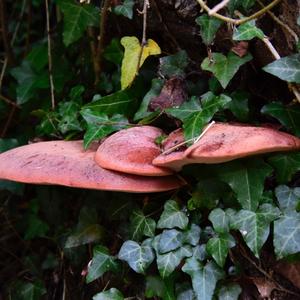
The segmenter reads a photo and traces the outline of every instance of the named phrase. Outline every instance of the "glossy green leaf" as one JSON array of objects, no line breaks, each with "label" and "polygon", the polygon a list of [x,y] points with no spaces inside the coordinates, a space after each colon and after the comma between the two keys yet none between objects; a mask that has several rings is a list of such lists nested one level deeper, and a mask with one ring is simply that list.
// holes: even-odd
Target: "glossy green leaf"
[{"label": "glossy green leaf", "polygon": [[132,0],[124,0],[123,4],[115,6],[113,10],[113,12],[117,15],[121,15],[130,19],[132,19],[133,15],[133,11],[134,1]]},{"label": "glossy green leaf", "polygon": [[264,34],[262,30],[256,27],[255,22],[256,21],[250,21],[245,23],[244,23],[234,29],[233,38],[233,40],[240,41],[247,40],[247,41],[252,39],[255,38],[263,39],[264,38]]},{"label": "glossy green leaf", "polygon": [[232,99],[226,106],[233,114],[238,120],[244,122],[249,120],[249,111],[248,100],[249,94],[245,92],[237,90],[230,94],[231,99]]},{"label": "glossy green leaf", "polygon": [[240,293],[241,295],[242,290],[240,286],[237,284],[233,283],[225,286],[222,286],[218,293],[218,300],[238,300]]},{"label": "glossy green leaf", "polygon": [[121,65],[122,60],[123,56],[123,51],[120,43],[118,39],[114,38],[113,38],[110,43],[105,49],[103,55],[105,59],[117,65],[117,66]]},{"label": "glossy green leaf", "polygon": [[47,72],[43,70],[37,73],[32,68],[28,60],[24,60],[20,66],[12,69],[10,74],[18,81],[18,85],[16,89],[17,99],[17,104],[23,104],[34,98],[36,94],[39,89],[44,89],[49,87],[49,76]]},{"label": "glossy green leaf", "polygon": [[177,227],[181,229],[185,229],[187,227],[189,220],[186,214],[186,213],[181,210],[180,210],[179,206],[176,201],[172,200],[168,200],[165,204],[164,206],[164,210],[160,217],[160,218],[157,224],[157,228],[172,228]]},{"label": "glossy green leaf", "polygon": [[270,225],[272,221],[279,217],[280,213],[279,208],[275,207],[270,204],[262,204],[256,212],[247,210],[241,210],[231,217],[231,227],[234,229],[239,229],[245,240],[248,246],[258,258],[261,248],[267,239],[270,231]]},{"label": "glossy green leaf", "polygon": [[229,225],[230,221],[229,217],[224,210],[220,208],[216,208],[210,212],[208,219],[212,222],[214,230],[218,233],[224,233],[229,232]]},{"label": "glossy green leaf", "polygon": [[299,202],[300,202],[300,187],[292,188],[289,187],[285,185],[281,185],[275,188],[275,194],[281,210],[286,212],[291,211],[295,211]]},{"label": "glossy green leaf", "polygon": [[90,4],[84,4],[82,5],[73,0],[57,0],[56,2],[59,7],[62,11],[64,15],[64,23],[63,40],[65,45],[68,46],[72,43],[81,38],[84,32],[88,26],[98,26],[100,22],[99,23],[100,14],[99,9],[94,6]]},{"label": "glossy green leaf", "polygon": [[28,60],[35,71],[39,71],[43,69],[48,63],[48,48],[46,43],[44,43],[33,47],[33,48],[28,54],[26,57],[27,61]]},{"label": "glossy green leaf", "polygon": [[184,239],[184,235],[182,232],[175,229],[171,229],[169,230],[164,230],[160,236],[158,247],[158,252],[161,254],[174,250],[182,246],[183,244]]},{"label": "glossy green leaf", "polygon": [[124,296],[122,294],[119,290],[115,288],[112,288],[106,291],[101,292],[93,296],[92,300],[124,300]]},{"label": "glossy green leaf", "polygon": [[215,37],[216,32],[217,32],[223,22],[220,20],[216,18],[206,15],[208,14],[204,14],[200,16],[195,20],[200,27],[200,34],[205,45],[210,45],[213,41]]},{"label": "glossy green leaf", "polygon": [[138,241],[144,236],[150,237],[154,237],[155,233],[156,223],[152,218],[148,217],[145,216],[141,210],[135,210],[132,214],[130,220],[131,221],[130,228],[131,239]]},{"label": "glossy green leaf", "polygon": [[223,109],[231,100],[231,98],[223,94],[216,96],[212,92],[208,92],[201,96],[201,106],[199,101],[196,97],[192,97],[190,101],[186,102],[179,108],[175,108],[167,109],[166,111],[173,116],[183,121],[184,132],[186,140],[197,138],[201,133],[205,125],[210,122],[216,112]]},{"label": "glossy green leaf", "polygon": [[153,113],[148,111],[148,106],[152,98],[153,98],[159,95],[163,86],[164,82],[164,80],[157,78],[153,78],[155,79],[152,79],[151,87],[150,89],[144,97],[138,110],[134,116],[134,120],[136,121],[146,117],[152,114]]},{"label": "glossy green leaf", "polygon": [[252,59],[252,56],[249,54],[241,58],[233,53],[234,52],[229,52],[227,57],[220,53],[212,53],[212,62],[209,58],[205,58],[200,67],[204,70],[212,72],[219,81],[224,89],[225,89],[240,67]]},{"label": "glossy green leaf", "polygon": [[236,193],[238,201],[244,209],[249,210],[256,211],[263,193],[264,187],[264,181],[267,176],[272,172],[272,168],[262,160],[258,158],[251,159],[240,161],[235,161],[224,164],[218,167],[218,175],[220,179],[228,184],[232,189]]},{"label": "glossy green leaf", "polygon": [[299,54],[294,54],[274,61],[263,68],[263,70],[273,75],[278,77],[283,80],[290,82],[300,83],[300,54],[298,53]]},{"label": "glossy green leaf", "polygon": [[291,211],[281,216],[279,219],[274,222],[274,237],[273,239],[275,251],[277,258],[280,259],[293,254],[300,252],[300,242],[299,244],[300,236],[300,213],[295,212]]},{"label": "glossy green leaf", "polygon": [[178,267],[181,262],[183,258],[192,256],[193,252],[191,247],[187,245],[181,247],[174,251],[169,252],[165,254],[157,254],[157,265],[161,278],[165,278],[171,275],[176,268]]},{"label": "glossy green leaf", "polygon": [[121,261],[122,260],[126,261],[133,270],[138,273],[145,274],[146,269],[147,269],[154,259],[155,258],[153,250],[150,246],[145,243],[145,242],[140,245],[136,242],[128,240],[124,242],[119,252],[118,257]]},{"label": "glossy green leaf", "polygon": [[112,133],[121,129],[128,127],[128,120],[121,115],[117,114],[110,117],[103,113],[100,113],[95,110],[88,108],[84,108],[81,112],[82,117],[86,120],[87,124],[87,128],[86,132],[84,136],[84,146],[86,150],[92,142],[96,140],[99,140]]},{"label": "glossy green leaf", "polygon": [[224,267],[226,259],[229,249],[233,247],[235,244],[234,240],[230,234],[226,233],[222,233],[215,237],[209,239],[206,245],[206,249],[207,253],[211,255],[217,264],[222,268]]},{"label": "glossy green leaf", "polygon": [[300,136],[300,108],[298,105],[286,106],[281,103],[277,102],[272,102],[272,103],[265,105],[260,111],[264,114],[270,115],[278,120],[283,125],[287,128],[291,130],[292,132],[298,136]]},{"label": "glossy green leaf", "polygon": [[105,272],[110,271],[117,271],[118,267],[115,257],[110,255],[109,251],[106,247],[102,246],[95,246],[93,249],[93,256],[91,261],[88,266],[88,273],[86,277],[86,282],[89,283],[93,281],[102,276]]},{"label": "glossy green leaf", "polygon": [[292,178],[293,175],[298,171],[300,171],[300,153],[290,153],[286,154],[277,154],[272,156],[268,159],[268,163],[273,166],[276,172],[276,176],[279,183],[285,183],[289,182]]},{"label": "glossy green leaf", "polygon": [[224,275],[223,271],[213,262],[208,262],[205,266],[193,257],[187,259],[182,269],[182,271],[190,275],[192,279],[192,283],[193,289],[196,295],[198,300],[202,300],[203,299],[208,300],[212,300],[218,280],[223,279]]},{"label": "glossy green leaf", "polygon": [[184,76],[185,72],[184,71],[185,69],[188,65],[188,56],[186,52],[187,51],[182,50],[177,53],[173,55],[167,56],[160,58],[160,65],[159,69],[161,74],[167,77],[180,76]]},{"label": "glossy green leaf", "polygon": [[140,96],[140,91],[138,87],[133,86],[133,87],[122,91],[118,91],[112,94],[108,95],[96,100],[89,103],[82,107],[82,110],[89,109],[95,113],[102,114],[100,113],[106,114],[110,116],[114,114],[121,114],[127,116],[131,116],[135,110]]}]

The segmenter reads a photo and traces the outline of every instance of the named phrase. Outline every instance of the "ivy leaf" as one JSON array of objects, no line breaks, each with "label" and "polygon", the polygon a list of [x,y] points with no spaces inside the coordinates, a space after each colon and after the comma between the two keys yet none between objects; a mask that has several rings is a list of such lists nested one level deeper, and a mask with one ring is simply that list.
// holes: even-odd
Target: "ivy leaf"
[{"label": "ivy leaf", "polygon": [[280,259],[293,254],[300,252],[300,242],[299,244],[300,236],[300,213],[295,212],[291,211],[286,214],[282,215],[279,219],[274,222],[274,246],[276,255],[278,259]]},{"label": "ivy leaf", "polygon": [[86,132],[84,136],[84,147],[86,150],[94,140],[98,140],[108,135],[113,132],[117,131],[124,128],[128,127],[128,120],[124,116],[117,114],[110,117],[103,113],[99,113],[96,111],[89,108],[85,108],[81,112],[82,117],[86,120],[87,124],[87,128]]},{"label": "ivy leaf", "polygon": [[128,240],[124,242],[119,252],[118,257],[121,260],[123,260],[127,262],[132,269],[136,272],[141,274],[145,274],[146,269],[147,269],[154,259],[154,253],[152,248],[144,242],[140,245],[136,242]]},{"label": "ivy leaf", "polygon": [[14,289],[15,289],[14,294],[15,297],[13,297],[14,299],[27,300],[38,300],[42,298],[42,296],[46,294],[47,292],[46,288],[45,288],[43,283],[39,281],[36,281],[32,283],[30,282],[17,282]]},{"label": "ivy leaf", "polygon": [[182,271],[190,275],[192,279],[192,283],[193,289],[196,295],[198,300],[203,299],[211,300],[213,296],[217,282],[224,277],[223,271],[213,262],[208,262],[205,266],[201,264],[198,260],[193,257],[187,259],[182,269]]},{"label": "ivy leaf", "polygon": [[285,185],[281,185],[277,187],[276,186],[275,193],[276,197],[279,203],[279,206],[282,211],[287,212],[296,210],[298,204],[300,200],[300,187],[294,188],[289,188],[289,187]]},{"label": "ivy leaf", "polygon": [[102,97],[95,95],[93,101],[83,106],[82,111],[88,108],[97,113],[104,113],[110,116],[114,114],[121,114],[130,117],[134,113],[140,97],[141,95],[141,87],[134,85],[132,87],[125,90],[118,91],[112,94]]},{"label": "ivy leaf", "polygon": [[165,292],[166,287],[165,284],[160,276],[147,276],[146,278],[145,297],[148,298],[152,298],[156,296],[162,298]]},{"label": "ivy leaf", "polygon": [[103,55],[105,59],[113,63],[118,66],[121,65],[123,54],[122,48],[118,39],[114,38],[113,38],[110,43],[105,49]]},{"label": "ivy leaf", "polygon": [[81,131],[82,129],[79,121],[78,118],[79,113],[80,105],[74,101],[67,101],[65,102],[61,102],[60,101],[58,110],[61,117],[61,118],[58,124],[58,127],[61,133],[64,134],[70,131]]},{"label": "ivy leaf", "polygon": [[151,87],[150,89],[144,97],[141,103],[140,107],[134,116],[134,121],[136,121],[146,117],[152,114],[153,113],[148,111],[148,106],[152,98],[153,98],[159,95],[163,86],[164,82],[164,80],[157,78],[153,78],[155,79],[152,79]]},{"label": "ivy leaf", "polygon": [[241,91],[236,91],[232,93],[231,92],[230,96],[232,100],[228,103],[226,107],[229,109],[238,120],[243,122],[248,121],[249,117],[249,113],[248,100],[249,95],[245,92]]},{"label": "ivy leaf", "polygon": [[198,137],[202,131],[205,125],[210,122],[213,117],[215,113],[224,108],[231,100],[231,98],[223,94],[217,96],[210,92],[205,93],[207,94],[202,95],[201,100],[201,106],[199,101],[196,97],[192,97],[190,101],[186,102],[179,108],[175,108],[167,109],[166,111],[173,116],[180,119],[183,123],[184,132],[186,140],[194,139]]},{"label": "ivy leaf", "polygon": [[144,215],[142,211],[140,210],[135,210],[132,214],[130,219],[131,223],[130,228],[131,226],[131,238],[136,241],[139,241],[144,235],[150,237],[154,237],[156,225],[156,223],[152,218],[146,217]]},{"label": "ivy leaf", "polygon": [[18,84],[16,89],[17,99],[17,104],[23,104],[27,102],[36,96],[37,91],[40,89],[44,89],[49,87],[49,75],[43,69],[39,72],[35,72],[30,65],[29,61],[24,60],[20,66],[12,69],[10,73],[17,80]]},{"label": "ivy leaf", "polygon": [[97,294],[93,296],[93,300],[124,300],[124,296],[122,294],[119,290],[115,288],[112,288],[108,290]]},{"label": "ivy leaf", "polygon": [[264,34],[262,30],[256,27],[255,22],[254,20],[247,22],[239,26],[234,29],[233,38],[233,40],[240,41],[247,40],[247,41],[252,39],[255,38],[263,39],[264,38]]},{"label": "ivy leaf", "polygon": [[226,233],[220,233],[218,237],[214,237],[208,240],[208,241],[206,245],[206,249],[207,253],[211,255],[219,266],[223,268],[228,254],[229,249],[232,248],[235,244],[234,240],[231,235],[230,235]]},{"label": "ivy leaf", "polygon": [[299,106],[295,105],[291,106],[285,106],[282,104],[277,102],[273,102],[271,103],[266,105],[261,109],[261,113],[270,115],[278,120],[283,125],[287,128],[291,130],[292,130],[292,132],[298,136],[300,136],[300,110]]},{"label": "ivy leaf", "polygon": [[162,278],[165,278],[171,275],[171,274],[179,265],[183,258],[192,256],[193,252],[191,247],[187,245],[185,245],[174,251],[169,252],[165,254],[157,254],[157,266],[160,274]]},{"label": "ivy leaf", "polygon": [[98,26],[99,22],[100,14],[99,10],[95,6],[88,4],[78,4],[73,0],[57,0],[56,2],[62,11],[64,15],[64,23],[63,40],[65,45],[68,46],[72,43],[76,41],[81,37],[88,26]]},{"label": "ivy leaf", "polygon": [[93,281],[102,276],[105,272],[110,271],[117,271],[118,267],[118,265],[114,257],[109,254],[109,250],[106,247],[102,246],[95,246],[93,249],[93,257],[91,262],[88,266],[88,273],[86,278],[86,282],[89,283]]},{"label": "ivy leaf", "polygon": [[298,53],[297,53],[274,61],[263,68],[263,70],[283,80],[290,82],[300,83],[300,54]]},{"label": "ivy leaf", "polygon": [[177,227],[181,229],[185,229],[187,227],[189,220],[185,212],[181,211],[176,201],[172,200],[168,200],[165,204],[164,206],[164,210],[160,217],[160,218],[157,224],[157,228],[163,229],[164,228],[172,228]]},{"label": "ivy leaf", "polygon": [[222,286],[218,293],[218,299],[221,300],[238,300],[239,296],[240,295],[242,291],[241,287],[237,284],[233,283],[225,286]]},{"label": "ivy leaf", "polygon": [[157,55],[161,53],[161,50],[157,43],[154,40],[150,39],[147,40],[147,43],[143,48],[140,44],[139,40],[135,36],[130,37],[126,36],[121,39],[121,45],[125,48],[124,56],[122,61],[121,74],[121,86],[122,90],[130,86],[133,81],[134,80],[139,69],[143,64],[146,58],[151,55]]},{"label": "ivy leaf", "polygon": [[249,210],[256,211],[263,193],[264,187],[264,181],[267,176],[272,172],[272,168],[262,160],[257,158],[253,158],[255,159],[251,159],[240,161],[235,161],[218,166],[218,175],[220,179],[228,184],[233,190],[237,195],[237,199],[241,205],[243,209]]},{"label": "ivy leaf", "polygon": [[83,207],[80,212],[78,225],[74,233],[69,236],[66,241],[65,248],[70,248],[98,241],[102,238],[103,234],[103,229],[97,222],[97,214],[96,210],[91,208]]},{"label": "ivy leaf", "polygon": [[162,75],[168,77],[183,76],[185,75],[184,70],[188,65],[188,57],[186,51],[182,50],[177,53],[173,55],[167,56],[160,58],[160,64],[159,68]]},{"label": "ivy leaf", "polygon": [[300,171],[300,153],[290,153],[286,154],[277,154],[272,156],[268,159],[268,163],[274,168],[276,172],[276,176],[279,183],[284,183],[289,182],[292,178],[293,175],[298,171]]},{"label": "ivy leaf", "polygon": [[219,81],[224,89],[225,89],[230,81],[237,72],[241,66],[252,59],[252,56],[249,54],[241,58],[232,52],[230,52],[227,57],[220,53],[212,53],[212,63],[209,58],[205,58],[200,67],[204,70],[212,72]]},{"label": "ivy leaf", "polygon": [[118,6],[114,7],[113,12],[117,15],[121,15],[130,19],[132,19],[133,15],[133,11],[134,1],[132,0],[124,0],[123,4],[121,5],[116,5]]},{"label": "ivy leaf", "polygon": [[275,207],[270,204],[262,204],[256,212],[247,210],[241,210],[231,217],[231,227],[234,229],[238,229],[242,234],[248,246],[258,258],[261,248],[267,239],[269,234],[270,227],[270,223],[279,217],[280,213],[279,208]]},{"label": "ivy leaf", "polygon": [[213,41],[216,33],[223,22],[220,20],[216,18],[208,16],[207,14],[204,14],[195,19],[196,23],[200,26],[200,34],[205,45],[210,45]]},{"label": "ivy leaf", "polygon": [[184,234],[181,232],[175,229],[170,229],[172,230],[164,230],[160,236],[158,247],[158,252],[161,254],[174,250],[182,246],[184,238]]},{"label": "ivy leaf", "polygon": [[210,212],[208,219],[212,222],[214,230],[218,233],[224,233],[229,232],[229,226],[230,221],[229,217],[226,213],[225,211],[220,208],[217,208]]},{"label": "ivy leaf", "polygon": [[192,224],[190,229],[188,231],[184,232],[184,243],[187,243],[193,246],[195,246],[199,243],[200,237],[201,229],[198,225],[194,224]]}]

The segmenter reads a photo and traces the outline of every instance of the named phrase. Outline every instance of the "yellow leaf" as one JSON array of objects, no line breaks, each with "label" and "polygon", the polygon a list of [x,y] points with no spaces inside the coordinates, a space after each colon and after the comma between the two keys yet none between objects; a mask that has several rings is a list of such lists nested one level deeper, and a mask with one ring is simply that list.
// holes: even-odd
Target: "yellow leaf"
[{"label": "yellow leaf", "polygon": [[125,50],[121,68],[121,88],[124,89],[131,85],[137,74],[138,70],[142,65],[147,57],[151,55],[157,55],[161,53],[160,48],[156,42],[151,39],[147,40],[147,45],[143,47],[143,51],[141,55],[142,47],[138,39],[134,36],[130,37],[126,36],[121,39],[121,43]]}]

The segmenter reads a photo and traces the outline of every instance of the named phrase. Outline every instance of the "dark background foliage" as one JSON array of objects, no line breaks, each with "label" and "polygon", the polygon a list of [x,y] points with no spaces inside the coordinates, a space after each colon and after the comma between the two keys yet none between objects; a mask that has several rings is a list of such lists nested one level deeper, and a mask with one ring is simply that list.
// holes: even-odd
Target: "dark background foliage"
[{"label": "dark background foliage", "polygon": [[[238,25],[211,17],[200,7],[201,1],[187,0],[152,0],[145,15],[144,2],[129,0],[82,1],[68,0],[31,0],[13,1],[0,1],[1,43],[0,104],[0,152],[31,142],[61,139],[69,140],[83,139],[86,148],[93,141],[135,124],[150,124],[162,128],[167,134],[178,127],[183,127],[186,139],[194,139],[211,120],[270,126],[300,137],[299,85],[300,81],[299,26],[300,1],[283,0],[251,22]],[[299,189],[300,153],[272,154],[215,165],[188,166],[180,173],[190,185],[178,191],[155,194],[132,194],[83,190],[54,186],[36,186],[0,180],[0,299],[172,299],[296,299],[300,298],[300,269],[299,265],[300,239]],[[124,51],[140,53],[122,46],[124,36],[136,37],[141,42],[152,38],[161,50],[161,55],[150,55],[141,67],[135,79],[128,67],[124,72]],[[251,15],[274,1],[232,0],[219,12],[224,16],[235,18]],[[124,88],[121,83],[125,76],[133,76],[131,84]],[[210,8],[222,1],[206,1]],[[283,59],[275,61],[273,48]],[[134,57],[137,66],[139,54]]]}]

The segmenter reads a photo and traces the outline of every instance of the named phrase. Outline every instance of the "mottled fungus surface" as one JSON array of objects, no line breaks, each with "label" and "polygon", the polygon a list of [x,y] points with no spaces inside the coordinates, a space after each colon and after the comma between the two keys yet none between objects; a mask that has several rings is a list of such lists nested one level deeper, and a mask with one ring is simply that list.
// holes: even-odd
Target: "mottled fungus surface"
[{"label": "mottled fungus surface", "polygon": [[95,146],[85,152],[83,149],[82,141],[52,141],[36,143],[16,148],[0,154],[0,179],[4,179],[26,183],[41,184],[51,184],[82,188],[116,191],[133,192],[159,192],[175,189],[185,184],[181,180],[174,176],[156,177],[150,177],[131,175],[113,171],[106,170],[97,165],[94,160],[94,156],[96,151]]}]

